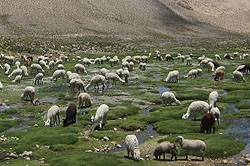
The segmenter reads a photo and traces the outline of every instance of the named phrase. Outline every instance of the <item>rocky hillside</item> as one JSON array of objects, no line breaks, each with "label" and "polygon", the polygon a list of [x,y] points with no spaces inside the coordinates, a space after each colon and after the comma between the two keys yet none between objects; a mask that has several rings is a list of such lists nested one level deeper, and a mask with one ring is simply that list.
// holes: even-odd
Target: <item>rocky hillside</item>
[{"label": "rocky hillside", "polygon": [[24,34],[29,35],[89,35],[93,34],[98,35],[112,35],[132,37],[137,36],[141,37],[148,36],[166,37],[169,36],[207,37],[231,35],[234,33],[242,33],[246,34],[250,32],[249,16],[250,2],[247,0],[213,0],[209,1],[205,0],[52,0],[0,0],[0,35],[20,35]]}]

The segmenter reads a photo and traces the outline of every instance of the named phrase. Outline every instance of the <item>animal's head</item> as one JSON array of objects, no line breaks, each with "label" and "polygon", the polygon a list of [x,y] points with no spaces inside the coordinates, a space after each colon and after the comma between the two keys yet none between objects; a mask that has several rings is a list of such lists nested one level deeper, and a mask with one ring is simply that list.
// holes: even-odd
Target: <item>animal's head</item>
[{"label": "animal's head", "polygon": [[182,118],[182,119],[186,120],[190,117],[189,116],[187,113],[183,115]]},{"label": "animal's head", "polygon": [[50,121],[46,120],[48,121],[45,121],[45,126],[50,126]]},{"label": "animal's head", "polygon": [[94,122],[95,120],[95,116],[92,115],[91,118],[91,122]]},{"label": "animal's head", "polygon": [[178,136],[175,141],[177,143],[182,144],[184,139],[182,136]]},{"label": "animal's head", "polygon": [[140,160],[140,149],[138,148],[139,149],[135,149],[134,152],[134,159],[136,160]]}]

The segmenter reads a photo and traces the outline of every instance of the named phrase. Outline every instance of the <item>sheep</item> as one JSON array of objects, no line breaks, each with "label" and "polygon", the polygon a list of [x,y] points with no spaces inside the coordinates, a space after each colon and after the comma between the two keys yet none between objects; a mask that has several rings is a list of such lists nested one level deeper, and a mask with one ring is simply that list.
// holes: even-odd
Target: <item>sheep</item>
[{"label": "sheep", "polygon": [[212,62],[208,62],[207,64],[208,66],[208,70],[209,72],[209,68],[210,66],[212,73],[215,69],[215,67],[213,63]]},{"label": "sheep", "polygon": [[113,82],[114,85],[115,83],[115,81],[120,81],[121,83],[125,83],[125,81],[120,78],[116,73],[107,73],[106,76],[106,80],[108,81],[108,85],[109,85],[109,81],[112,80]]},{"label": "sheep", "polygon": [[59,125],[60,123],[60,108],[56,105],[54,105],[50,107],[47,113],[47,120],[45,122],[45,126],[49,126],[52,127],[54,125]]},{"label": "sheep", "polygon": [[123,78],[123,69],[117,69],[115,73],[121,78]]},{"label": "sheep", "polygon": [[226,59],[233,60],[233,56],[230,54],[224,54],[224,58]]},{"label": "sheep", "polygon": [[209,95],[208,101],[210,109],[211,108],[216,107],[216,103],[218,99],[218,92],[216,91],[212,91]]},{"label": "sheep", "polygon": [[77,65],[76,63],[75,67],[74,65],[76,73],[81,74],[79,73],[83,73],[87,74],[87,71],[84,65],[78,63]]},{"label": "sheep", "polygon": [[62,77],[64,80],[66,73],[66,71],[62,69],[58,70],[56,70],[53,74],[51,80],[53,80],[57,81],[58,79],[58,78]]},{"label": "sheep", "polygon": [[23,65],[19,68],[22,70],[22,76],[23,76],[27,77],[28,75],[27,67]]},{"label": "sheep", "polygon": [[4,70],[5,73],[3,74],[8,75],[10,70],[10,65],[6,63],[5,63],[3,67],[4,69]]},{"label": "sheep", "polygon": [[91,116],[91,121],[98,125],[99,125],[99,130],[100,128],[101,130],[104,125],[106,123],[109,110],[109,106],[105,104],[101,104],[103,105],[99,106],[96,112],[95,116]]},{"label": "sheep", "polygon": [[220,111],[218,107],[214,107],[210,109],[210,112],[213,113],[219,125],[220,121]]},{"label": "sheep", "polygon": [[217,70],[221,70],[225,71],[225,67],[224,66],[220,66],[216,68],[215,73]]},{"label": "sheep", "polygon": [[87,93],[83,92],[78,95],[79,108],[88,107],[90,107],[92,105],[91,100],[91,96]]},{"label": "sheep", "polygon": [[21,97],[23,101],[24,100],[28,101],[28,99],[31,101],[33,101],[35,96],[36,91],[34,87],[32,86],[27,86],[24,90],[24,92]]},{"label": "sheep", "polygon": [[245,82],[246,81],[242,73],[238,71],[234,71],[233,73],[232,80],[235,82]]},{"label": "sheep", "polygon": [[202,161],[204,161],[205,154],[206,150],[206,143],[204,141],[200,140],[196,140],[184,139],[184,137],[180,136],[177,137],[175,142],[179,143],[182,149],[185,150],[186,150],[186,160],[188,160],[188,152],[191,151],[199,151],[202,155]]},{"label": "sheep", "polygon": [[186,65],[192,65],[192,58],[190,57],[189,56],[186,60]]},{"label": "sheep", "polygon": [[40,64],[32,64],[31,67],[31,74],[44,73],[44,71]]},{"label": "sheep", "polygon": [[165,60],[168,61],[173,61],[174,60],[172,56],[170,55],[172,54],[166,54],[165,56]]},{"label": "sheep", "polygon": [[86,89],[87,91],[89,87],[95,85],[97,89],[99,89],[99,85],[97,84],[101,83],[102,85],[102,89],[104,90],[106,85],[105,84],[106,80],[104,76],[100,75],[95,75],[97,76],[92,77],[89,83],[86,87]]},{"label": "sheep", "polygon": [[43,84],[43,77],[44,77],[43,73],[38,73],[35,77],[34,81],[36,86],[37,85]]},{"label": "sheep", "polygon": [[250,57],[250,56],[247,52],[247,54],[243,54],[242,57],[242,59],[244,59],[248,57]]},{"label": "sheep", "polygon": [[224,70],[217,70],[218,68],[215,70],[215,75],[214,79],[215,81],[222,80],[224,76],[225,72]]},{"label": "sheep", "polygon": [[66,117],[67,118],[63,119],[63,127],[65,127],[71,124],[76,123],[76,118],[77,108],[76,104],[72,103],[71,102],[67,108],[66,113]]},{"label": "sheep", "polygon": [[163,104],[172,105],[170,104],[174,103],[178,105],[180,105],[181,104],[179,100],[177,100],[174,94],[175,93],[169,92],[164,92],[163,94],[162,92],[161,99],[162,97]]},{"label": "sheep", "polygon": [[180,54],[176,57],[180,60],[182,61],[180,62],[184,62],[186,57],[183,55]]},{"label": "sheep", "polygon": [[86,66],[88,67],[90,64],[93,64],[90,59],[86,58],[84,58],[83,60],[82,58],[82,63]]},{"label": "sheep", "polygon": [[131,153],[132,159],[137,160],[141,159],[140,158],[140,152],[139,143],[137,137],[134,135],[127,135],[125,139],[125,144],[127,151],[128,156],[129,158]]},{"label": "sheep", "polygon": [[65,68],[63,64],[58,64],[57,69],[60,70],[64,69]]},{"label": "sheep", "polygon": [[179,71],[175,70],[174,71],[170,71],[168,74],[167,78],[164,80],[167,82],[175,83],[178,82],[179,77],[178,79],[179,75]]},{"label": "sheep", "polygon": [[12,82],[15,83],[19,83],[20,85],[21,81],[22,75],[17,75]]},{"label": "sheep", "polygon": [[51,60],[48,65],[50,69],[51,67],[53,69],[55,66],[55,61],[53,60]]},{"label": "sheep", "polygon": [[82,80],[80,79],[76,79],[78,78],[75,79],[75,78],[70,81],[70,86],[73,93],[76,87],[80,93],[81,90],[85,91],[84,86],[84,84]]},{"label": "sheep", "polygon": [[19,68],[16,69],[12,71],[12,73],[7,77],[9,78],[13,76],[14,77],[16,77],[18,75],[22,75],[22,70]]},{"label": "sheep", "polygon": [[144,71],[146,70],[146,63],[140,63],[139,66],[139,70],[140,68],[143,72]]},{"label": "sheep", "polygon": [[202,117],[201,122],[200,132],[202,133],[211,134],[211,132],[212,130],[214,135],[215,133],[215,117],[213,113],[209,112],[207,113]]},{"label": "sheep", "polygon": [[245,74],[249,74],[250,72],[250,63],[246,64],[245,64],[243,68],[238,70],[239,71]]},{"label": "sheep", "polygon": [[216,60],[221,60],[221,59],[220,55],[216,54],[215,55]]},{"label": "sheep", "polygon": [[163,159],[165,160],[165,153],[169,153],[173,156],[171,156],[171,160],[173,160],[174,156],[176,161],[177,159],[178,149],[176,145],[174,143],[166,142],[168,141],[164,142],[163,142],[158,145],[155,149],[153,153],[153,156],[154,154],[156,160],[160,160],[161,159],[161,155],[163,155]]},{"label": "sheep", "polygon": [[49,67],[44,60],[40,60],[38,63],[44,68],[49,69]]},{"label": "sheep", "polygon": [[122,72],[122,77],[124,77],[125,82],[128,83],[128,79],[130,75],[130,73],[128,69],[126,67]]},{"label": "sheep", "polygon": [[60,59],[56,58],[55,66],[56,65],[63,64],[63,60],[59,58]]},{"label": "sheep", "polygon": [[193,69],[189,71],[189,73],[183,78],[193,78],[191,77],[196,78],[198,75],[199,71],[197,69]]},{"label": "sheep", "polygon": [[193,102],[189,105],[187,112],[185,112],[187,113],[182,116],[182,119],[187,119],[191,117],[191,119],[192,117],[195,121],[198,116],[202,116],[209,111],[209,104],[207,102],[201,101],[195,101]]},{"label": "sheep", "polygon": [[79,74],[75,73],[70,72],[72,71],[67,71],[66,74],[68,82],[69,82],[73,79],[81,79]]},{"label": "sheep", "polygon": [[102,68],[99,73],[99,74],[104,76],[105,78],[106,76],[107,75],[109,71],[105,68]]}]

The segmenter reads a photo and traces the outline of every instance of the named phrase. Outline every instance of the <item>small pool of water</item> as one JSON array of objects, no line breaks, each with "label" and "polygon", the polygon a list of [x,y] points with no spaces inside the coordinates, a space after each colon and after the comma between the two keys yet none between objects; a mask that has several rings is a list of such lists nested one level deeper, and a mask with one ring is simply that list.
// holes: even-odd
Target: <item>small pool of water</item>
[{"label": "small pool of water", "polygon": [[166,92],[170,91],[170,88],[164,87],[165,86],[156,88],[156,92],[157,91],[160,93]]},{"label": "small pool of water", "polygon": [[15,103],[17,104],[12,104],[8,106],[0,106],[0,112],[3,112],[10,109],[21,107],[23,105],[20,103]]},{"label": "small pool of water", "polygon": [[54,104],[58,102],[58,98],[46,97],[44,97],[39,100],[41,104],[46,103],[50,103]]}]

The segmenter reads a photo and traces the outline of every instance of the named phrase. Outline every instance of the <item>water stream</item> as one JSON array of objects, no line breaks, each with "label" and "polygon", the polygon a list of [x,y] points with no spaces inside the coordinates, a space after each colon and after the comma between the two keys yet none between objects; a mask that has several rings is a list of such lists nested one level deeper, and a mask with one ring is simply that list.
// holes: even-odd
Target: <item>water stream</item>
[{"label": "water stream", "polygon": [[[139,144],[140,144],[146,141],[152,137],[158,136],[158,134],[154,128],[152,124],[148,124],[146,127],[146,130],[139,132],[141,133],[136,134],[136,136],[138,140]],[[116,148],[111,150],[110,153],[115,153],[120,152],[126,150],[126,148],[125,143],[122,143],[121,146],[121,148]],[[154,109],[154,106],[150,106],[152,105],[149,106],[145,109],[140,112],[140,113],[145,115],[146,114],[150,113],[151,110]]]}]

